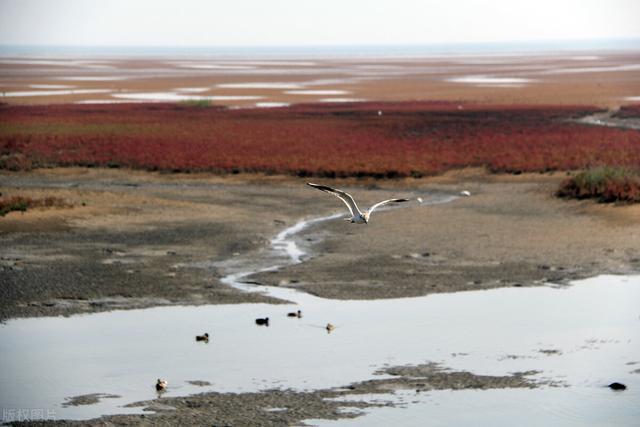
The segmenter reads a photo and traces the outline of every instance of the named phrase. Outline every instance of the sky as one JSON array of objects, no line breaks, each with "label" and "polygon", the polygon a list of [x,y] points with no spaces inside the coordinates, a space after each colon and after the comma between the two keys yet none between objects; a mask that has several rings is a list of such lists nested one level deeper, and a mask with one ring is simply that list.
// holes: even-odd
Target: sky
[{"label": "sky", "polygon": [[533,42],[622,38],[640,38],[640,0],[324,0],[29,0],[0,0],[0,45],[129,46],[282,46],[327,45],[441,44],[458,43]]}]

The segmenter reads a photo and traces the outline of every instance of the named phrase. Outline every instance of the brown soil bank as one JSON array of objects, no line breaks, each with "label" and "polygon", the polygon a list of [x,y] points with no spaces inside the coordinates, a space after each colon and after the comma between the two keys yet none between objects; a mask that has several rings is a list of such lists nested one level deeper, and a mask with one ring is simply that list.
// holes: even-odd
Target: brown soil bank
[{"label": "brown soil bank", "polygon": [[[307,187],[303,179],[251,175],[227,177],[156,174],[116,170],[56,169],[0,175],[0,192],[8,196],[19,194],[29,197],[58,196],[74,206],[70,208],[13,212],[0,220],[0,318],[66,314],[169,304],[198,304],[267,301],[265,297],[229,289],[219,281],[229,259],[257,259],[275,234],[299,220],[345,210],[338,200]],[[563,175],[495,176],[474,169],[434,178],[387,181],[345,180],[321,180],[325,183],[347,189],[363,206],[391,196],[428,198],[429,192],[457,193],[468,189],[473,195],[440,205],[424,206],[413,200],[407,208],[375,213],[369,225],[356,225],[337,220],[320,223],[302,233],[301,240],[308,245],[313,257],[304,263],[252,277],[260,283],[298,287],[315,294],[338,299],[407,297],[432,293],[556,282],[605,273],[630,273],[640,270],[640,206],[609,206],[557,199],[553,195]]]}]

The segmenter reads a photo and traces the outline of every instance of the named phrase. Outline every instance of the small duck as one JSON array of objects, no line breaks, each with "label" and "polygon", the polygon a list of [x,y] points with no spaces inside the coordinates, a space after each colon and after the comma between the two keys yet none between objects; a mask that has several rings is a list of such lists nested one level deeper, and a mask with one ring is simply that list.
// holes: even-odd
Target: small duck
[{"label": "small duck", "polygon": [[613,390],[626,390],[627,386],[625,384],[617,382],[614,382],[610,384],[609,383],[608,387]]},{"label": "small duck", "polygon": [[207,342],[209,341],[209,334],[207,333],[202,334],[204,335],[197,335],[196,337],[196,341],[200,341]]},{"label": "small duck", "polygon": [[330,323],[329,323],[326,325],[326,329],[328,333],[331,333],[335,328],[335,326]]},{"label": "small duck", "polygon": [[257,318],[255,321],[256,324],[259,325],[269,326],[269,318],[267,317],[265,318]]},{"label": "small duck", "polygon": [[302,317],[302,313],[301,310],[297,310],[297,312],[290,312],[286,315],[289,317],[295,317],[300,318]]},{"label": "small duck", "polygon": [[165,391],[168,385],[168,381],[162,379],[158,379],[155,387],[157,391]]}]

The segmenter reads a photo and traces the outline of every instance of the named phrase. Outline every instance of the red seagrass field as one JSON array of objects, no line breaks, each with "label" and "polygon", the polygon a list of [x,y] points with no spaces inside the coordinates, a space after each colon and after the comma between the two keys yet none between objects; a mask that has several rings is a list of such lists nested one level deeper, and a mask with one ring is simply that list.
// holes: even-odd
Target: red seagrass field
[{"label": "red seagrass field", "polygon": [[640,135],[639,131],[577,123],[576,119],[599,111],[597,107],[574,106],[515,106],[441,102],[376,103],[372,102],[333,105],[305,104],[283,108],[261,109],[232,109],[184,104],[57,105],[0,106],[0,168],[14,170],[59,166],[116,167],[181,172],[206,171],[221,173],[256,172],[305,176],[330,176],[414,177],[437,174],[450,169],[471,166],[485,167],[494,172],[537,172],[557,170],[572,170],[604,165],[640,166]]}]

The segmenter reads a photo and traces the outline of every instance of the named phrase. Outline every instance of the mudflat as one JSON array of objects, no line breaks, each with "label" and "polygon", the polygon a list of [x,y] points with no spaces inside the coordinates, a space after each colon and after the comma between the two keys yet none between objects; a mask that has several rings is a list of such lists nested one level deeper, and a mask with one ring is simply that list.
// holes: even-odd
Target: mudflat
[{"label": "mudflat", "polygon": [[[169,174],[116,170],[71,168],[38,170],[21,173],[2,172],[0,191],[5,195],[54,196],[63,198],[74,207],[13,212],[0,219],[1,318],[68,314],[175,304],[220,304],[250,302],[280,302],[272,298],[231,288],[220,282],[226,266],[237,257],[258,260],[270,247],[270,240],[280,231],[302,219],[311,219],[347,210],[340,201],[305,185],[306,179],[280,176]],[[640,207],[558,199],[554,193],[565,174],[491,175],[480,169],[465,169],[430,178],[376,181],[371,179],[315,180],[349,191],[363,208],[388,197],[406,197],[413,200],[401,208],[375,213],[368,225],[350,224],[338,219],[317,223],[296,236],[308,254],[304,262],[250,277],[250,281],[267,285],[294,287],[319,296],[340,299],[392,298],[508,286],[531,286],[549,282],[556,283],[605,273],[624,274],[640,271]],[[457,195],[464,189],[472,195],[432,205],[428,202],[436,195]]]},{"label": "mudflat", "polygon": [[293,103],[324,102],[431,100],[488,104],[541,104],[546,105],[571,104],[610,107],[636,102],[640,92],[639,51],[587,51],[538,53],[458,55],[431,55],[404,57],[368,56],[323,58],[311,55],[294,58],[248,59],[241,56],[222,58],[195,56],[153,56],[138,58],[110,56],[45,59],[38,57],[8,57],[0,59],[0,101],[14,104],[87,103],[110,103],[152,101],[178,101],[207,98],[214,104],[241,107],[270,107]]}]

